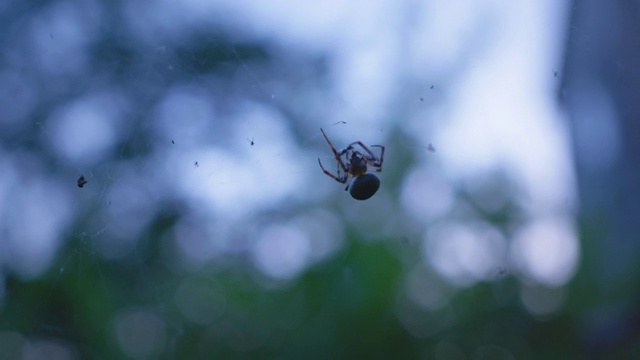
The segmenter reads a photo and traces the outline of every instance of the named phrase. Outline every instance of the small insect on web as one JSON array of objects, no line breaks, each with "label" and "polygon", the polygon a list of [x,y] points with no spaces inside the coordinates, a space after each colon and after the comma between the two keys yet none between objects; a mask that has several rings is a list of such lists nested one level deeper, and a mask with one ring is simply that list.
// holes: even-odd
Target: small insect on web
[{"label": "small insect on web", "polygon": [[79,188],[83,188],[86,183],[87,185],[88,181],[85,179],[84,175],[80,175],[80,176],[77,181],[77,185]]},{"label": "small insect on web", "polygon": [[[380,185],[380,181],[376,175],[367,172],[369,166],[378,172],[382,171],[383,160],[385,147],[381,145],[373,145],[369,146],[381,148],[379,157],[377,156],[360,141],[353,142],[340,151],[336,150],[321,127],[321,132],[329,145],[333,153],[338,164],[337,170],[335,175],[324,168],[319,158],[318,161],[321,168],[326,175],[343,184],[347,183],[352,178],[352,182],[346,186],[345,191],[351,188],[350,193],[353,198],[357,200],[366,200],[373,196],[378,190]],[[363,150],[356,150],[356,145]]]}]

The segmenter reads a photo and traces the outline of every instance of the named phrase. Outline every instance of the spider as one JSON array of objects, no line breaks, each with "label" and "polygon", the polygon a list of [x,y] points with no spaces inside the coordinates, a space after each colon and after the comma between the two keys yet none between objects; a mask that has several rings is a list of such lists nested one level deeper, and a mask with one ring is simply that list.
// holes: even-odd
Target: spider
[{"label": "spider", "polygon": [[[320,166],[324,173],[340,183],[344,184],[348,182],[351,176],[355,179],[345,187],[345,192],[351,187],[350,193],[353,198],[357,200],[365,200],[373,196],[380,186],[380,181],[376,175],[367,172],[369,165],[377,172],[382,172],[382,167],[385,147],[381,145],[372,145],[369,147],[380,147],[380,156],[378,157],[360,141],[356,141],[350,144],[344,149],[337,151],[321,128],[321,132],[329,145],[337,161],[337,175],[335,175],[325,169],[319,158],[318,161]],[[365,151],[356,150],[356,144]]]}]

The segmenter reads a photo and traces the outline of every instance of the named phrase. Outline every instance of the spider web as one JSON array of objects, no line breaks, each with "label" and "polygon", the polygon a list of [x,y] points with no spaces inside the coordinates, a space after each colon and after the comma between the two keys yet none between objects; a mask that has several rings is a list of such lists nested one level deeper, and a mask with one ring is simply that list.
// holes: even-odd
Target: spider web
[{"label": "spider web", "polygon": [[[334,103],[332,88],[324,85],[325,59],[297,58],[283,54],[269,44],[245,39],[234,30],[195,30],[188,40],[167,38],[165,44],[140,36],[139,48],[115,41],[104,43],[94,66],[102,71],[88,75],[79,85],[80,92],[67,92],[68,101],[50,107],[48,115],[37,119],[31,133],[22,139],[40,144],[42,162],[51,161],[57,169],[53,189],[65,195],[58,201],[59,228],[50,232],[58,238],[39,271],[24,276],[37,276],[51,265],[61,278],[92,261],[100,268],[104,262],[117,262],[138,255],[140,240],[159,217],[168,214],[178,217],[176,229],[199,226],[195,232],[206,238],[214,234],[219,243],[209,244],[210,248],[197,254],[193,246],[182,245],[184,262],[203,263],[230,253],[241,253],[251,247],[251,240],[243,242],[236,238],[252,239],[270,222],[290,217],[301,204],[318,201],[337,191],[334,183],[323,176],[316,164],[317,157],[329,164],[336,163],[319,132],[321,126],[335,137],[336,147],[363,136],[362,131],[372,126],[352,119],[338,120],[333,109],[326,118],[310,117],[304,92],[282,88],[279,84],[316,79],[319,86],[313,88],[317,99],[325,103]],[[68,9],[51,7],[40,15],[49,26],[42,48],[57,55],[55,47],[71,36],[55,16],[63,16]],[[281,273],[280,277],[288,278],[331,253],[337,244],[312,245],[330,250],[316,251],[294,271]],[[320,223],[312,221],[308,228],[322,227],[321,222],[336,222],[333,217],[323,213]],[[43,74],[55,78],[50,65],[41,65]],[[75,187],[79,175],[89,182],[81,188]],[[244,223],[256,224],[240,231],[233,229]],[[310,218],[313,211],[300,214],[299,218]],[[375,127],[374,132],[383,133],[383,127]],[[74,69],[65,67],[64,71],[71,74]],[[48,171],[42,168],[39,177]]]},{"label": "spider web", "polygon": [[[107,327],[122,349],[133,358],[155,357],[160,346],[151,344],[145,353],[127,339],[136,339],[136,324],[146,324],[138,333],[164,333],[167,347],[186,334],[188,326],[169,322],[173,310],[192,324],[209,325],[234,312],[229,290],[248,285],[239,279],[244,276],[260,286],[245,297],[258,297],[264,289],[280,289],[293,283],[315,265],[337,257],[344,249],[347,230],[363,241],[398,240],[399,254],[413,264],[430,259],[446,278],[465,280],[454,284],[463,288],[492,275],[489,268],[502,260],[486,255],[482,264],[469,251],[459,255],[457,249],[482,248],[460,220],[430,229],[428,242],[424,222],[444,219],[456,200],[448,180],[429,162],[439,145],[431,145],[426,119],[446,117],[441,106],[445,93],[422,77],[404,91],[392,88],[392,81],[368,62],[356,56],[360,63],[344,69],[361,71],[356,79],[350,72],[330,68],[340,53],[315,49],[290,53],[285,40],[278,44],[246,33],[245,29],[225,23],[212,27],[207,21],[186,31],[167,32],[162,17],[149,16],[154,25],[147,29],[134,28],[128,37],[114,30],[85,54],[83,39],[67,28],[82,25],[54,14],[78,11],[62,6],[35,18],[47,31],[32,32],[54,66],[39,61],[30,65],[44,74],[43,93],[47,94],[31,128],[9,145],[37,148],[12,164],[11,186],[31,194],[32,208],[42,212],[19,210],[14,224],[41,230],[38,239],[58,239],[38,261],[41,266],[34,271],[33,263],[3,259],[7,271],[32,280],[46,275],[50,288],[45,301],[72,313],[71,319],[90,319]],[[323,128],[337,149],[356,140],[387,146],[383,183],[390,184],[369,203],[357,203],[317,167],[318,157],[329,168],[341,170],[319,130]],[[418,305],[430,307],[422,275],[433,276],[433,270],[420,267],[408,287],[409,297]],[[35,330],[59,337],[66,327],[52,319],[42,319]],[[479,226],[495,253],[505,252],[501,234]],[[400,104],[379,101],[397,91]],[[416,252],[423,242],[438,256]],[[89,183],[79,189],[75,182],[82,174]],[[335,84],[364,83],[356,89]],[[81,304],[66,310],[71,298]],[[45,226],[48,216],[59,224]],[[131,21],[131,26],[145,26],[143,21]],[[403,120],[384,120],[392,114]],[[416,170],[407,165],[415,162],[421,167]],[[463,206],[463,214],[474,212]],[[104,315],[96,320],[91,313]]]},{"label": "spider web", "polygon": [[[88,90],[87,105],[79,101],[54,119],[39,124],[42,140],[68,160],[67,171],[61,174],[75,210],[74,226],[61,237],[67,240],[60,244],[53,261],[53,293],[70,278],[79,283],[94,276],[104,286],[103,295],[108,296],[106,283],[117,263],[138,263],[150,273],[154,268],[145,257],[147,247],[166,246],[161,251],[176,251],[179,267],[194,271],[214,261],[222,267],[248,262],[269,277],[286,280],[333,253],[341,241],[334,229],[339,229],[335,217],[326,212],[304,211],[294,215],[297,204],[318,200],[337,188],[321,174],[315,158],[335,162],[319,132],[320,127],[339,130],[350,126],[343,122],[307,120],[292,125],[290,115],[296,111],[285,105],[297,102],[295,94],[273,91],[273,78],[264,75],[271,69],[276,69],[283,64],[264,64],[244,54],[250,45],[221,44],[221,35],[210,35],[200,42],[208,50],[162,46],[155,49],[138,80],[132,79],[131,84],[143,81],[168,84],[163,93],[143,94],[138,103],[154,105],[147,111],[101,88]],[[62,123],[70,130],[93,113],[113,105],[120,105],[124,110],[113,115],[114,119],[94,119],[97,126],[105,126],[100,121],[113,121],[111,144],[104,145],[106,155],[92,157],[73,154],[88,147],[87,143],[54,130]],[[298,241],[297,251],[288,256],[289,266],[276,266],[272,256],[257,254],[256,243],[278,243],[274,239],[284,236]],[[173,230],[165,238],[176,237],[174,241],[159,239],[149,240],[148,232],[157,224],[158,218],[171,218]],[[210,67],[217,61],[226,69],[209,74],[193,66]],[[88,182],[83,188],[76,188],[76,180],[82,174]],[[148,281],[148,293],[157,293],[159,285]],[[307,191],[308,184],[315,184],[319,180],[326,185]],[[90,138],[95,135],[84,131],[75,135]],[[206,52],[227,60],[210,60]],[[75,143],[77,147],[59,146],[55,143]],[[117,65],[121,59],[113,59],[105,65]],[[310,231],[316,234],[310,240],[305,238]],[[220,86],[231,94],[220,94]],[[255,225],[240,228],[245,222]],[[286,200],[291,209],[282,206]],[[163,262],[172,259],[165,254]],[[149,245],[156,240],[161,245]],[[44,327],[55,327],[47,322]]]}]

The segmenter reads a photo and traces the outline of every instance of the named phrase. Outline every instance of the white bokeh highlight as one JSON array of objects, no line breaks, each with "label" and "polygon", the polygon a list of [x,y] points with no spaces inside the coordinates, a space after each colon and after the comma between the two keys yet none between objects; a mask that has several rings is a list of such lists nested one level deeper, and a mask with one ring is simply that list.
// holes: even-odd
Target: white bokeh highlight
[{"label": "white bokeh highlight", "polygon": [[495,229],[483,223],[464,222],[466,223],[447,223],[439,225],[427,231],[423,244],[423,257],[434,267],[436,271],[452,283],[461,287],[465,287],[482,280],[491,280],[495,278],[496,270],[505,263],[505,259],[507,244],[503,236]]},{"label": "white bokeh highlight", "polygon": [[551,287],[559,287],[565,285],[574,275],[579,264],[579,246],[574,227],[570,225],[570,221],[559,217],[543,219],[534,222],[523,227],[514,237],[510,256],[514,264],[523,276],[537,283]]},{"label": "white bokeh highlight", "polygon": [[311,250],[311,246],[309,238],[301,229],[291,226],[281,226],[275,225],[265,229],[261,235],[256,239],[256,243],[253,249],[253,255],[257,268],[266,275],[278,280],[288,280],[300,274],[304,269],[310,255]]},{"label": "white bokeh highlight", "polygon": [[51,146],[58,155],[70,163],[80,167],[88,166],[100,161],[109,156],[119,138],[119,128],[122,123],[122,112],[126,107],[125,102],[111,94],[95,94],[80,99],[58,110],[46,124],[46,135]]}]

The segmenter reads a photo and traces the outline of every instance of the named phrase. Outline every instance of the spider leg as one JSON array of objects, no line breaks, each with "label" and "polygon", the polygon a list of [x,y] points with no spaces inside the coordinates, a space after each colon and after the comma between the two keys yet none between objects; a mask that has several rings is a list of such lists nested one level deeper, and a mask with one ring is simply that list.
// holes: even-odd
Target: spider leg
[{"label": "spider leg", "polygon": [[343,184],[347,182],[348,178],[348,174],[346,174],[342,177],[339,177],[326,170],[323,166],[319,158],[318,160],[319,164],[324,173],[332,178],[338,182],[343,183]]},{"label": "spider leg", "polygon": [[336,173],[338,177],[341,177],[341,166],[339,162],[336,165]]},{"label": "spider leg", "polygon": [[341,159],[341,156],[332,144],[326,135],[322,128],[320,128],[321,131],[325,139],[329,145],[335,157],[339,164],[342,168],[344,173],[347,174],[348,172],[347,166],[345,164]]},{"label": "spider leg", "polygon": [[371,162],[371,166],[377,168],[376,171],[382,171],[382,165],[385,151],[385,147],[381,145],[372,145],[369,147],[376,147],[380,148],[380,156],[378,157],[366,146],[360,141],[355,141],[348,146],[345,150],[352,149],[354,145],[360,146],[368,155],[363,154],[368,161]]},{"label": "spider leg", "polygon": [[369,156],[365,156],[369,161],[374,162],[378,159],[377,158],[370,149],[369,149],[360,141],[356,141],[352,143],[344,150],[351,149],[352,149],[354,145],[358,145],[363,149],[365,150],[368,155]]},{"label": "spider leg", "polygon": [[379,162],[375,162],[371,165],[374,167],[380,168],[376,171],[382,171],[383,160],[385,151],[385,147],[381,145],[371,145],[371,147],[377,147],[381,149],[380,151]]}]

